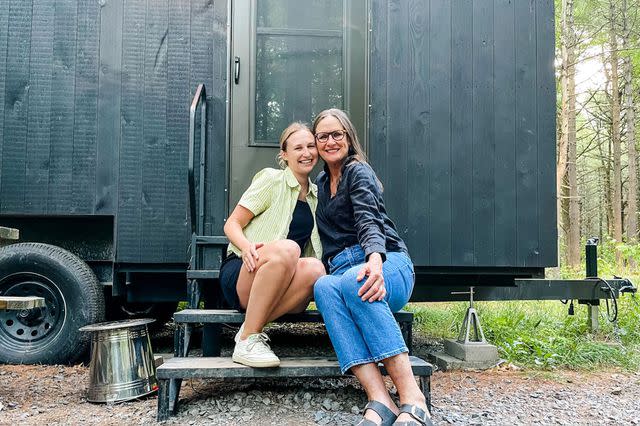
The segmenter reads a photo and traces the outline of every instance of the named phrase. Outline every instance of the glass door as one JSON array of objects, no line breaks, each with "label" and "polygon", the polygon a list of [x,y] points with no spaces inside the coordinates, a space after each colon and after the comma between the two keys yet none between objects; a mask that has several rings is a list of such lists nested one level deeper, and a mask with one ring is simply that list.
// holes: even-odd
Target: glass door
[{"label": "glass door", "polygon": [[257,171],[265,167],[277,167],[278,139],[283,129],[293,121],[302,121],[310,124],[314,116],[324,109],[334,107],[348,110],[361,136],[366,136],[367,86],[367,0],[234,0],[232,4],[231,103],[230,196],[229,205],[233,208]]}]

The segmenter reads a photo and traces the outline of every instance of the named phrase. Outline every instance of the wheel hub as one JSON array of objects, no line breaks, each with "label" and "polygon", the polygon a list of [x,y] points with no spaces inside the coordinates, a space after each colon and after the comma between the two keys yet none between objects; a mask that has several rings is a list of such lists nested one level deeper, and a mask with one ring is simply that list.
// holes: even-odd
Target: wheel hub
[{"label": "wheel hub", "polygon": [[52,281],[45,277],[34,273],[21,273],[5,278],[0,284],[0,294],[7,296],[36,296],[45,298],[45,306],[29,310],[11,311],[0,311],[0,333],[16,344],[24,344],[53,338],[59,329],[64,318],[65,310],[64,298],[58,287]]}]

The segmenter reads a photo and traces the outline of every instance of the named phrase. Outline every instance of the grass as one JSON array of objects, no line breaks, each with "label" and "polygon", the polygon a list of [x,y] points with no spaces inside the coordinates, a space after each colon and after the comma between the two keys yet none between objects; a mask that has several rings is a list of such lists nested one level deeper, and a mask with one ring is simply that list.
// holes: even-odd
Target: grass
[{"label": "grass", "polygon": [[[543,369],[565,368],[583,370],[591,370],[601,367],[610,367],[632,370],[640,370],[640,298],[626,295],[619,300],[619,317],[616,325],[606,321],[606,308],[601,304],[601,330],[592,334],[587,325],[587,307],[576,303],[573,316],[568,315],[568,305],[552,301],[501,302],[477,302],[476,306],[486,338],[497,346],[501,357],[514,364],[525,367]],[[424,334],[437,338],[456,338],[468,303],[413,303],[407,308],[415,313],[416,328]],[[640,283],[637,276],[633,283]]]},{"label": "grass", "polygon": [[[594,333],[587,326],[587,306],[575,303],[573,315],[568,315],[568,305],[553,301],[497,302],[477,302],[476,307],[487,339],[497,346],[501,357],[516,365],[543,370],[562,368],[581,370],[593,370],[597,368],[618,368],[631,371],[640,371],[640,294],[634,297],[628,293],[618,300],[618,319],[614,325],[606,319],[606,307],[601,303],[600,330]],[[429,336],[437,338],[456,338],[468,303],[423,303],[409,305],[408,309],[414,312],[418,330]],[[627,277],[638,287],[640,283],[640,244],[633,245],[618,243],[606,238],[598,247],[598,263],[599,275],[606,278],[615,275]],[[585,276],[584,270],[564,268],[548,270],[548,276],[558,278],[581,278]],[[584,265],[584,254],[580,264]]]}]

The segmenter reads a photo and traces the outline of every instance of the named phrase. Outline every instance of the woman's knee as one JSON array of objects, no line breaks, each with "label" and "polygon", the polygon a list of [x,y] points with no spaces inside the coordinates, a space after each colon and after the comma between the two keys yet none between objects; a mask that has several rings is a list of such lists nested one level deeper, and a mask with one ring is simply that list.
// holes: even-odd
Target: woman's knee
[{"label": "woman's knee", "polygon": [[272,243],[273,245],[268,256],[270,262],[279,264],[289,269],[295,269],[301,254],[299,245],[291,240],[280,240]]},{"label": "woman's knee", "polygon": [[358,297],[357,293],[360,288],[366,280],[366,276],[360,281],[357,280],[359,269],[355,268],[351,268],[342,275],[340,277],[340,289],[345,296],[349,296],[354,295]]},{"label": "woman's knee", "polygon": [[317,302],[322,300],[333,295],[339,295],[338,285],[337,285],[339,281],[336,276],[328,275],[323,275],[315,281],[315,283],[313,287],[314,299]]},{"label": "woman's knee", "polygon": [[321,277],[325,275],[325,270],[324,266],[320,260],[313,258],[300,258],[298,262],[296,270],[296,275],[300,274],[302,277],[304,282],[309,284],[309,286],[313,286],[317,280]]}]

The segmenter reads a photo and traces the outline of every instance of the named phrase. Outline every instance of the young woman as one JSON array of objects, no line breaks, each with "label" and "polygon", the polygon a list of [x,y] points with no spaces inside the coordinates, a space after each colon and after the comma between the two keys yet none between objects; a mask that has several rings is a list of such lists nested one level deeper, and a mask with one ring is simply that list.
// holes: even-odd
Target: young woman
[{"label": "young woman", "polygon": [[[393,223],[387,215],[382,194],[382,185],[366,160],[354,127],[345,112],[336,109],[322,111],[315,119],[313,129],[320,157],[324,160],[325,167],[316,180],[318,187],[318,203],[317,219],[323,247],[323,260],[328,267],[329,274],[320,278],[314,286],[315,301],[322,314],[343,373],[350,369],[364,387],[369,400],[360,425],[392,425],[431,424],[425,398],[414,379],[406,345],[392,313],[401,309],[408,301],[413,290],[414,278],[413,266],[404,243],[399,236]],[[401,404],[400,410],[390,398],[377,365],[379,361],[383,362],[398,391]]]},{"label": "young woman", "polygon": [[224,231],[230,241],[227,257],[221,266],[220,280],[225,298],[233,308],[246,311],[245,321],[235,338],[236,343],[232,358],[234,362],[254,367],[274,367],[280,365],[280,361],[270,348],[266,334],[262,332],[264,325],[286,313],[296,313],[304,311],[312,296],[314,282],[324,274],[324,267],[320,261],[322,249],[315,221],[315,212],[317,204],[317,188],[308,177],[317,161],[317,150],[313,135],[307,126],[301,123],[293,123],[284,130],[280,139],[280,151],[278,157],[282,170],[268,168],[258,172],[226,222]]}]

